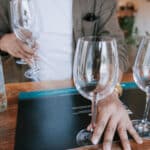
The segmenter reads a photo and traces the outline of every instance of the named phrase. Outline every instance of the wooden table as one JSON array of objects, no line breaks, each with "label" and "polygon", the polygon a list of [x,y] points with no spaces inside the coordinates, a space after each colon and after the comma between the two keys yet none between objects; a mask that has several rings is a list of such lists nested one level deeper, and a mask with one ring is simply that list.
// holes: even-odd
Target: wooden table
[{"label": "wooden table", "polygon": [[[13,150],[14,148],[15,137],[16,121],[17,117],[18,101],[18,93],[22,91],[45,90],[43,89],[52,89],[68,87],[74,86],[72,81],[53,81],[51,82],[34,82],[16,83],[6,84],[6,88],[8,103],[8,108],[6,112],[0,113],[0,150]],[[131,141],[131,145],[133,149],[134,150],[150,150],[150,140],[144,140],[144,143],[141,145],[137,145],[135,142]],[[132,81],[132,75],[129,73],[123,77],[123,81]],[[93,150],[100,149],[100,145],[95,146],[82,148],[83,149],[89,150]],[[119,145],[119,143],[117,143],[113,145],[113,149],[116,150],[117,150],[121,149]]]}]

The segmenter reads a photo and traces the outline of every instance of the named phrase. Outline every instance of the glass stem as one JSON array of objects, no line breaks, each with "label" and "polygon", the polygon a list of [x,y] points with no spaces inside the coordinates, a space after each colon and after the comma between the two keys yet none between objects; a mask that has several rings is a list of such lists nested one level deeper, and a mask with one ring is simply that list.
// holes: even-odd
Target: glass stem
[{"label": "glass stem", "polygon": [[91,121],[92,127],[91,131],[93,131],[95,126],[97,113],[97,105],[96,98],[96,94],[95,92],[92,102],[92,117]]},{"label": "glass stem", "polygon": [[145,123],[147,122],[147,119],[150,107],[150,93],[148,91],[146,94],[146,102],[144,114],[142,122]]},{"label": "glass stem", "polygon": [[[35,72],[39,70],[39,67],[36,60],[33,58],[32,59],[32,63],[31,67],[33,70],[33,72]],[[34,42],[35,44],[34,40],[28,40],[28,43],[27,41],[29,48],[33,49],[31,48],[34,48]]]},{"label": "glass stem", "polygon": [[33,61],[32,66],[31,66],[34,71],[38,71],[39,69],[39,67],[36,60],[34,58]]}]

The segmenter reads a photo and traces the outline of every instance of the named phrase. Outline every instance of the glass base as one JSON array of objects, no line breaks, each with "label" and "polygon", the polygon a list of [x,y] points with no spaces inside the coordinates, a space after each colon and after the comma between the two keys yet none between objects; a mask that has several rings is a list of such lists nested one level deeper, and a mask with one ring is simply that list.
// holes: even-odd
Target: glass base
[{"label": "glass base", "polygon": [[92,145],[91,139],[92,133],[92,132],[85,130],[87,129],[83,129],[80,131],[79,132],[76,137],[76,141],[79,146]]},{"label": "glass base", "polygon": [[148,121],[144,122],[144,120],[133,120],[132,123],[134,127],[140,136],[146,138],[150,138],[150,122]]},{"label": "glass base", "polygon": [[35,81],[39,81],[37,73],[38,73],[39,69],[28,69],[24,74],[25,77],[29,79],[31,79]]},{"label": "glass base", "polygon": [[25,61],[22,59],[18,60],[16,60],[16,64],[23,65],[27,64],[26,61]]}]

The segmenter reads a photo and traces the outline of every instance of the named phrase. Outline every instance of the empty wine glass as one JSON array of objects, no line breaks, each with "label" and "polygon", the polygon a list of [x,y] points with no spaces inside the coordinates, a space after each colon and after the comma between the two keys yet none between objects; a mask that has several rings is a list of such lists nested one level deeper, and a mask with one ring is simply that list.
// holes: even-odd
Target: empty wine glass
[{"label": "empty wine glass", "polygon": [[150,107],[150,37],[143,37],[143,38],[140,43],[138,51],[133,68],[133,76],[136,83],[140,89],[146,93],[146,102],[144,114],[142,119],[140,120],[133,120],[133,125],[141,137],[150,137],[150,122],[148,120],[148,115]]},{"label": "empty wine glass", "polygon": [[[81,95],[88,99],[92,101],[92,117],[91,122],[93,128],[95,123],[96,118],[97,104],[98,101],[103,99],[107,96],[112,93],[118,81],[119,72],[118,61],[118,57],[116,40],[114,38],[103,36],[91,36],[89,37],[83,37],[78,40],[76,51],[75,55],[73,72],[74,82],[77,89]],[[93,131],[89,132],[85,128],[78,133],[76,138],[77,142],[79,145],[83,145],[90,144],[90,139]]]},{"label": "empty wine glass", "polygon": [[[36,43],[36,39],[38,38],[39,34],[40,26],[38,12],[36,9],[36,8],[35,4],[33,0],[14,0],[10,1],[11,18],[12,26],[13,30],[17,38],[21,40],[22,42],[26,43],[29,47],[33,49],[34,48]],[[39,71],[39,67],[38,67],[36,62],[35,59],[32,59],[32,62],[31,69],[27,70],[24,75],[28,78],[35,79],[36,77],[37,72]]]},{"label": "empty wine glass", "polygon": [[[14,16],[14,12],[13,3],[14,2],[10,1],[10,5],[11,19],[11,23],[12,29],[14,29],[13,24],[13,22],[14,18],[13,20]],[[21,58],[19,59],[17,59],[16,62],[18,64],[23,64],[21,65],[27,64],[25,60]]]}]

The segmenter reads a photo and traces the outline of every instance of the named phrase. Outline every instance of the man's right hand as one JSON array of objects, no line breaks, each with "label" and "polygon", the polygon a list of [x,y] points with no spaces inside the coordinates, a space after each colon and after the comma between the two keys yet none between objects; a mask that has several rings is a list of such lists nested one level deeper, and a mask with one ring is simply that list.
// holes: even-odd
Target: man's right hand
[{"label": "man's right hand", "polygon": [[3,51],[8,53],[14,57],[19,58],[21,58],[25,60],[26,62],[30,64],[32,59],[35,55],[35,50],[31,49],[24,43],[18,39],[15,35],[16,34],[11,33],[9,34],[5,34],[5,35],[1,37],[0,42],[0,49]]}]

